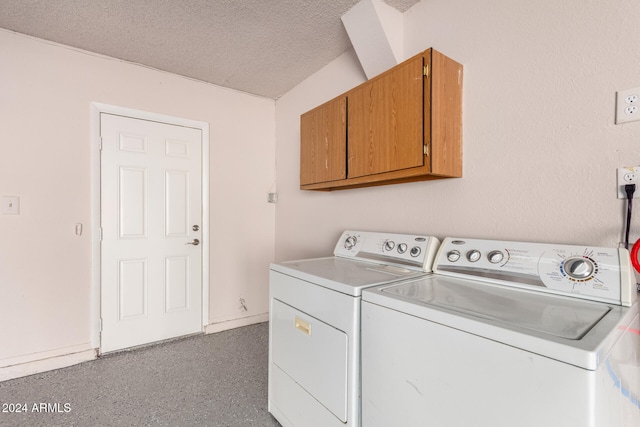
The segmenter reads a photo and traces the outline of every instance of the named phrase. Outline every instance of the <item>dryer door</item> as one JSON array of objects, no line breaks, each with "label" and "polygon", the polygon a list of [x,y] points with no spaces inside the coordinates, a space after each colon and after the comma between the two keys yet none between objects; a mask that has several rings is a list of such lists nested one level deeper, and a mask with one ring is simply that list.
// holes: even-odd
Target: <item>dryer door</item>
[{"label": "dryer door", "polygon": [[288,375],[343,422],[347,422],[347,367],[348,345],[347,335],[343,332],[278,300],[274,299],[272,305],[271,324],[272,338],[272,362]]}]

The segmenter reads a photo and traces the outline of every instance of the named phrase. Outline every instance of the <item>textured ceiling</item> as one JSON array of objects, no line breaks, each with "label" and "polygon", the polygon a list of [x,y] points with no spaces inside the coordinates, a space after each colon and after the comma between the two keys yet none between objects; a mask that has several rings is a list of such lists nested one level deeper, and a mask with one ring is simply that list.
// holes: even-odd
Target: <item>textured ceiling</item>
[{"label": "textured ceiling", "polygon": [[[0,0],[0,27],[14,31],[219,85],[270,98],[277,98],[350,48],[350,42],[340,18],[360,0]],[[402,13],[420,0],[384,0]]]}]

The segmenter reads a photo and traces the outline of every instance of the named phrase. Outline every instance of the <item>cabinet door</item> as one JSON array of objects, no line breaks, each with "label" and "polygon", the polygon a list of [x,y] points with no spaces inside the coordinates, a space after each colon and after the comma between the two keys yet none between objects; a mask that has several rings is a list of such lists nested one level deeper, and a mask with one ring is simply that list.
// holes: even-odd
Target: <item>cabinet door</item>
[{"label": "cabinet door", "polygon": [[346,97],[342,96],[326,103],[302,115],[300,125],[301,138],[300,153],[300,185],[319,183],[343,179],[347,178],[346,169]]},{"label": "cabinet door", "polygon": [[349,92],[348,99],[348,177],[353,178],[421,166],[424,164],[423,135],[423,57],[419,55]]}]

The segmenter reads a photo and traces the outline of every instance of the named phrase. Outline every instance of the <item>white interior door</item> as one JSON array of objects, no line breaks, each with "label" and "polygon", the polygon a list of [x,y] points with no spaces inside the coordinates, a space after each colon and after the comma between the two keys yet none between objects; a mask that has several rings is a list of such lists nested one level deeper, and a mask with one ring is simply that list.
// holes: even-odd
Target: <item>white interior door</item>
[{"label": "white interior door", "polygon": [[202,131],[198,129],[103,113],[100,117],[102,146],[101,153],[101,224],[102,230],[101,253],[101,353],[112,351],[202,331],[202,246],[196,243],[202,240]]}]

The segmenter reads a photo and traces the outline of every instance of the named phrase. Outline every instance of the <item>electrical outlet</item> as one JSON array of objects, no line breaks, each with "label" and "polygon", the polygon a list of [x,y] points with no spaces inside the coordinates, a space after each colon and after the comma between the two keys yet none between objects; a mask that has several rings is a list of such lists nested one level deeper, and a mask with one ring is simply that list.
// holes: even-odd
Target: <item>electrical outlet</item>
[{"label": "electrical outlet", "polygon": [[640,197],[640,166],[633,167],[623,167],[617,169],[617,199],[626,199],[627,197],[624,186],[627,184],[636,184],[637,188],[633,196],[634,199]]},{"label": "electrical outlet", "polygon": [[616,94],[616,124],[640,120],[640,88],[627,89],[629,90],[619,91]]}]

